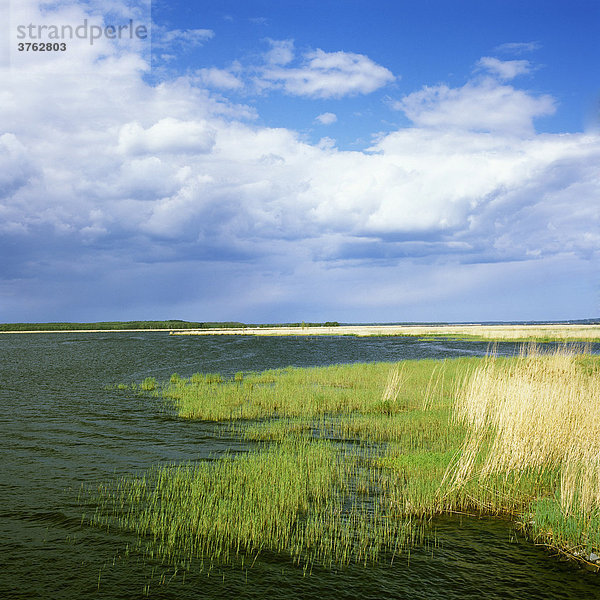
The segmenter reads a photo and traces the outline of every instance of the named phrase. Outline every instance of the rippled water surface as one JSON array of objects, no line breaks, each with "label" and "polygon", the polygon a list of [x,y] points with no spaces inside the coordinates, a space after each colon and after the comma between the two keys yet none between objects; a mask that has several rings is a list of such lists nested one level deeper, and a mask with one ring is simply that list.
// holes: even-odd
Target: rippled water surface
[{"label": "rippled water surface", "polygon": [[[517,536],[508,520],[446,517],[435,520],[436,547],[418,548],[390,565],[332,571],[315,568],[310,576],[278,556],[261,556],[250,570],[217,569],[209,576],[205,573],[173,574],[134,555],[123,555],[129,540],[126,535],[81,526],[80,486],[110,481],[127,474],[140,473],[156,464],[200,459],[224,450],[242,448],[242,443],[226,435],[218,424],[179,421],[160,408],[160,401],[106,389],[117,383],[139,382],[148,376],[166,380],[174,371],[186,377],[196,372],[219,372],[231,376],[234,372],[288,366],[307,366],[353,362],[484,355],[486,343],[391,338],[313,337],[265,338],[228,336],[179,337],[157,333],[72,333],[0,335],[0,425],[1,429],[0,504],[0,598],[140,598],[149,583],[151,598],[201,598],[515,598],[600,598],[599,576],[566,564]],[[499,346],[500,353],[513,354],[516,346],[506,343]]]}]

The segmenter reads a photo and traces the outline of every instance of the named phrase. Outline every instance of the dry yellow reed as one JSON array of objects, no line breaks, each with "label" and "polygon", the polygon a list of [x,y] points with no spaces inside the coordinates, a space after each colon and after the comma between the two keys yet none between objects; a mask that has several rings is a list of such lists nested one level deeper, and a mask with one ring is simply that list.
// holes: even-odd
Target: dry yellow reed
[{"label": "dry yellow reed", "polygon": [[580,510],[588,511],[600,506],[600,376],[586,369],[578,349],[564,347],[546,354],[531,345],[513,365],[502,365],[502,359],[490,357],[477,368],[464,383],[458,396],[453,417],[456,423],[466,424],[469,429],[459,460],[447,471],[446,479],[452,489],[458,489],[474,478],[484,479],[499,473],[520,473],[558,469],[561,476],[561,504],[564,511]]},{"label": "dry yellow reed", "polygon": [[404,364],[401,369],[397,367],[390,370],[386,386],[382,396],[382,402],[394,402],[396,401],[401,389],[403,381],[403,372]]}]

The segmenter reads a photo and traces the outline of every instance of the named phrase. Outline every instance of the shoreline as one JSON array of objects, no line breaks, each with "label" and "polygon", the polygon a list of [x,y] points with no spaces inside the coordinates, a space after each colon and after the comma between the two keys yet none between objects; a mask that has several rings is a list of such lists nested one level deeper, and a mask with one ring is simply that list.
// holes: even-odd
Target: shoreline
[{"label": "shoreline", "polygon": [[429,326],[417,325],[353,325],[329,327],[322,326],[310,327],[258,327],[172,330],[170,335],[244,335],[267,336],[355,336],[359,337],[376,336],[439,337],[463,337],[467,339],[502,340],[554,339],[560,341],[600,341],[600,325],[567,324],[563,325],[433,325]]},{"label": "shoreline", "polygon": [[0,334],[42,334],[87,333],[127,333],[162,332],[177,336],[235,335],[256,336],[329,336],[450,338],[471,341],[517,341],[600,342],[600,324],[553,324],[511,325],[497,324],[491,325],[462,324],[458,325],[350,325],[328,326],[266,326],[260,327],[252,326],[244,327],[193,329],[159,328],[111,329],[55,329],[33,330],[14,330],[0,331]]}]

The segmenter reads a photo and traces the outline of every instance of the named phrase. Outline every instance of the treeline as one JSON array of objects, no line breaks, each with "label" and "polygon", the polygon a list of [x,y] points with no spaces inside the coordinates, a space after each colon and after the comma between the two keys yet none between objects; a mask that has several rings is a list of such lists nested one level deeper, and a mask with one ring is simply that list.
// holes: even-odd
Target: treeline
[{"label": "treeline", "polygon": [[188,329],[205,328],[228,327],[242,327],[243,323],[231,322],[217,323],[195,322],[191,322],[180,320],[167,320],[165,321],[152,321],[98,322],[85,323],[63,322],[41,323],[16,323],[0,324],[0,331],[41,331],[84,330],[125,330],[148,329]]},{"label": "treeline", "polygon": [[[180,320],[168,320],[164,321],[140,321],[79,323],[67,322],[37,323],[10,323],[0,324],[0,332],[5,331],[61,331],[84,330],[132,330],[155,329],[199,329],[222,328],[267,327],[272,327],[280,325],[251,325],[238,322],[191,322]],[[338,322],[314,323],[289,323],[285,326],[309,327],[324,326],[330,327],[339,326]]]}]

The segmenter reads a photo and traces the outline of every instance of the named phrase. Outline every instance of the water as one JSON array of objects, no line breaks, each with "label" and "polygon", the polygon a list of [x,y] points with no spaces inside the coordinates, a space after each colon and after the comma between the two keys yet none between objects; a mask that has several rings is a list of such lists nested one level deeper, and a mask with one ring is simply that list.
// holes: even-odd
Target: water
[{"label": "water", "polygon": [[[347,362],[483,355],[487,349],[486,343],[402,338],[302,337],[295,338],[213,337],[181,337],[156,332],[0,335],[0,459],[0,599],[142,598],[146,585],[151,598],[407,598],[569,598],[600,598],[599,577],[564,562],[517,536],[508,520],[446,517],[435,520],[437,548],[417,548],[391,565],[331,571],[315,568],[309,577],[280,556],[261,556],[250,570],[217,569],[210,575],[194,572],[174,575],[163,566],[150,564],[134,554],[126,556],[128,535],[81,526],[80,484],[93,485],[133,473],[142,473],[154,464],[201,459],[216,452],[243,447],[242,443],[224,434],[218,424],[179,421],[162,410],[159,401],[105,389],[113,384],[139,382],[149,375],[166,380],[174,371],[185,377],[197,372],[219,372],[229,376],[239,371],[289,366],[309,366]],[[499,345],[499,353],[512,354],[517,349],[513,343]]]}]

